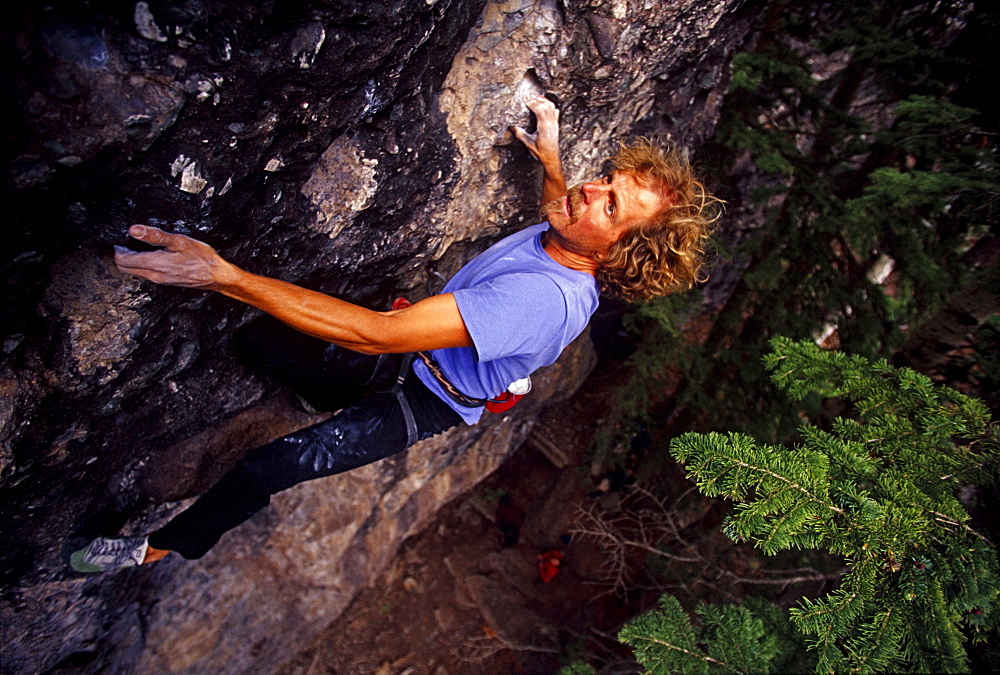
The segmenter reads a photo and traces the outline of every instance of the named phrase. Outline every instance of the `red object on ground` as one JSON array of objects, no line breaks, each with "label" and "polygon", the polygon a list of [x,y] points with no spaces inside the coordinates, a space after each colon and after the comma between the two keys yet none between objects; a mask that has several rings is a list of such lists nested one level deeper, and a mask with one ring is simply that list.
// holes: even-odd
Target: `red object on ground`
[{"label": "red object on ground", "polygon": [[551,582],[559,572],[560,567],[563,556],[562,552],[557,549],[553,549],[538,555],[538,569],[541,580],[545,583]]}]

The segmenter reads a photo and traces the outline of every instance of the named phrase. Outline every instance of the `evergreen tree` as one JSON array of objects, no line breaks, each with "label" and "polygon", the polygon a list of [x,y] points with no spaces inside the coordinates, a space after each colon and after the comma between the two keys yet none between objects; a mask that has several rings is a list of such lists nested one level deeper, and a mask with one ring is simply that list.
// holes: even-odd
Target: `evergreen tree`
[{"label": "evergreen tree", "polygon": [[[822,549],[844,558],[848,568],[837,589],[821,598],[803,600],[784,617],[777,607],[760,602],[739,606],[698,606],[696,624],[675,598],[665,597],[657,609],[632,621],[620,634],[649,672],[787,672],[791,670],[883,672],[909,668],[921,672],[968,672],[965,640],[981,641],[998,626],[999,572],[995,547],[968,525],[969,515],[958,495],[964,486],[994,483],[1000,466],[1000,439],[982,402],[936,384],[911,370],[819,348],[813,342],[774,338],[765,363],[775,384],[795,401],[812,394],[841,398],[857,414],[834,419],[828,430],[807,424],[800,428],[801,442],[790,448],[759,443],[740,433],[683,434],[671,443],[670,450],[703,494],[731,499],[738,504],[724,526],[727,535],[770,554],[789,549]],[[794,660],[807,649],[809,663]]]},{"label": "evergreen tree", "polygon": [[[655,438],[642,473],[662,473],[668,462],[656,439],[680,428],[731,433],[681,436],[669,448],[706,493],[740,502],[725,532],[770,553],[803,547],[842,556],[849,569],[836,591],[785,613],[774,605],[748,602],[707,619],[703,606],[690,615],[671,599],[624,631],[622,637],[653,672],[698,671],[780,672],[911,669],[924,672],[968,670],[965,644],[995,630],[997,566],[995,548],[967,526],[969,517],[957,495],[962,486],[995,483],[997,442],[982,404],[885,363],[821,351],[808,342],[780,341],[764,366],[770,339],[777,334],[810,341],[827,334],[832,344],[866,357],[889,357],[962,288],[994,289],[996,275],[979,254],[997,241],[997,121],[987,61],[995,52],[998,7],[960,2],[911,4],[898,0],[846,3],[772,1],[763,15],[756,44],[733,60],[731,85],[716,136],[699,154],[730,205],[730,223],[742,215],[742,231],[721,230],[723,254],[732,259],[727,295],[708,298],[713,314],[698,317],[706,303],[696,294],[663,298],[637,308],[628,321],[642,339],[631,361],[634,375],[620,396],[619,436],[641,424]],[[987,349],[968,362],[970,385],[990,386],[995,359]],[[993,345],[995,320],[986,320],[974,344]],[[828,419],[837,406],[854,406],[856,415]],[[759,655],[767,664],[731,655]],[[606,446],[622,445],[609,434]]]},{"label": "evergreen tree", "polygon": [[[781,334],[800,339],[828,333],[851,353],[887,357],[903,343],[906,327],[917,327],[978,273],[968,254],[974,244],[996,236],[996,119],[964,104],[975,98],[956,86],[956,73],[983,66],[956,57],[947,48],[964,23],[985,21],[991,10],[969,11],[968,3],[911,3],[881,0],[867,3],[771,2],[755,49],[734,57],[730,87],[715,138],[700,152],[730,204],[732,217],[753,210],[759,223],[745,233],[722,232],[735,267],[744,271],[697,341],[678,332],[678,321],[698,299],[670,297],[641,306],[631,320],[643,340],[633,360],[635,376],[623,397],[623,411],[662,420],[664,410],[688,410],[693,424],[715,429],[743,429],[774,442],[787,437],[799,422],[770,386],[760,362],[771,336]],[[666,380],[680,381],[678,388],[663,389]]]}]

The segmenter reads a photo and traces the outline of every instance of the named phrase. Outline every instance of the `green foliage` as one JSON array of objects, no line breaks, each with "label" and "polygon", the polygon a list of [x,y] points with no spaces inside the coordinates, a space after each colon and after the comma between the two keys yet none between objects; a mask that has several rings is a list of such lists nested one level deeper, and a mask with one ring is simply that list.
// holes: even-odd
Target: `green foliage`
[{"label": "green foliage", "polygon": [[634,649],[636,657],[650,674],[666,673],[697,674],[722,671],[744,673],[768,672],[777,652],[778,638],[768,635],[764,621],[745,608],[733,605],[717,606],[700,604],[696,610],[700,620],[696,627],[675,597],[661,596],[658,609],[639,616],[620,631],[619,639]]},{"label": "green foliage", "polygon": [[[1000,572],[994,547],[966,524],[970,516],[957,496],[962,485],[992,482],[1000,465],[1000,442],[983,403],[941,386],[910,370],[893,368],[885,362],[823,350],[811,342],[774,338],[765,363],[776,385],[796,401],[813,394],[838,398],[854,410],[855,416],[836,418],[827,430],[806,423],[800,429],[800,443],[790,448],[759,443],[741,433],[684,434],[671,442],[671,451],[701,492],[737,502],[723,529],[732,539],[751,542],[767,554],[794,548],[819,548],[843,557],[848,567],[837,589],[818,599],[803,599],[788,616],[808,648],[814,672],[883,672],[909,668],[924,672],[966,672],[969,666],[964,645],[966,639],[980,640],[997,626]],[[716,667],[742,672],[778,672],[775,659],[796,645],[775,609],[759,603],[752,607],[697,607],[698,628],[674,598],[665,598],[658,610],[629,624],[619,637],[635,649],[638,660],[652,672],[706,672]]]},{"label": "green foliage", "polygon": [[[648,342],[634,354],[631,364],[635,371],[635,375],[620,393],[620,405],[634,417],[643,418],[658,399],[664,376],[663,352],[668,352],[678,357],[679,364],[696,362],[690,353],[685,359],[679,352],[696,349],[681,335],[681,327],[698,309],[701,297],[697,290],[657,298],[637,306],[636,312],[625,318],[625,328],[637,332],[644,332]],[[656,326],[656,330],[644,331],[643,327],[650,323]]]},{"label": "green foliage", "polygon": [[596,670],[588,664],[582,661],[573,661],[573,662],[563,667],[558,671],[558,675],[595,675]]},{"label": "green foliage", "polygon": [[[969,282],[983,283],[967,255],[979,241],[997,233],[998,132],[991,80],[982,76],[994,56],[997,12],[983,3],[830,2],[770,2],[754,50],[736,56],[716,135],[700,153],[731,213],[754,212],[727,243],[740,278],[714,307],[713,323],[683,325],[690,309],[670,300],[637,310],[631,322],[643,339],[631,363],[636,374],[621,397],[622,414],[640,418],[654,436],[663,419],[713,434],[686,434],[669,447],[703,492],[736,501],[724,532],[768,552],[817,548],[843,557],[848,569],[837,590],[801,603],[787,614],[772,605],[744,602],[741,626],[759,618],[777,653],[757,671],[961,671],[969,668],[964,645],[996,630],[998,570],[995,548],[970,529],[958,488],[996,481],[998,441],[983,404],[879,359],[899,349],[905,337]],[[741,670],[714,663],[727,633],[713,631],[701,613],[686,617],[677,605],[664,604],[637,634],[626,633],[642,663],[652,670]],[[993,319],[975,333],[977,354],[964,364],[967,382],[989,393],[1000,380],[1000,324]],[[853,356],[818,349],[812,341],[828,334]],[[647,473],[666,463],[653,449]]]},{"label": "green foliage", "polygon": [[[966,104],[976,96],[956,88],[956,58],[941,35],[944,27],[984,20],[960,3],[914,4],[882,0],[870,3],[774,2],[762,16],[762,35],[755,49],[733,57],[730,85],[715,136],[700,153],[734,214],[755,210],[754,229],[730,242],[733,269],[744,269],[736,287],[719,308],[711,331],[693,343],[678,332],[688,313],[668,300],[637,309],[631,324],[644,338],[633,360],[635,376],[623,395],[622,412],[654,420],[666,417],[660,408],[698,410],[701,428],[738,430],[783,443],[800,421],[771,386],[760,361],[772,336],[780,334],[799,339],[833,333],[843,349],[867,356],[886,356],[903,345],[903,326],[920,326],[972,277],[973,268],[963,257],[974,243],[996,229],[997,164],[996,119]],[[671,379],[684,382],[679,388],[660,386]],[[977,67],[963,55],[963,70]]]}]

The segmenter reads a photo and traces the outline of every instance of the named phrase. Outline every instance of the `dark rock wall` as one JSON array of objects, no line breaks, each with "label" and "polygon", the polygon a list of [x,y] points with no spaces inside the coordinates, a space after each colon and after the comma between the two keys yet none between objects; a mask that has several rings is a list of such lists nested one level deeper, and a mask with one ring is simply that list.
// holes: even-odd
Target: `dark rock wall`
[{"label": "dark rock wall", "polygon": [[[1,472],[15,499],[45,493],[54,504],[75,503],[74,513],[105,491],[106,477],[122,471],[137,456],[215,424],[260,397],[263,386],[238,369],[228,355],[228,335],[252,314],[245,308],[205,294],[158,288],[121,277],[110,263],[110,244],[127,244],[127,225],[144,221],[207,239],[231,259],[253,270],[377,304],[400,285],[402,266],[415,270],[432,249],[433,230],[405,228],[429,197],[427,173],[452,174],[454,148],[434,99],[456,47],[480,11],[481,5],[419,2],[357,4],[353,9],[280,3],[170,3],[25,13],[23,29],[6,38],[22,53],[12,78],[22,124],[11,138],[14,221],[10,227],[21,245],[9,254],[4,299],[6,409]],[[333,245],[328,234],[307,226],[313,206],[299,190],[332,140],[340,136],[396,143],[395,151],[378,152],[381,173],[393,179],[366,199],[362,218]],[[35,530],[32,513],[21,513],[15,531]],[[54,508],[43,508],[37,517],[52,518]],[[4,563],[4,571],[17,571],[19,561]]]},{"label": "dark rock wall", "polygon": [[[253,668],[267,670],[322,629],[359,587],[375,578],[399,543],[442,504],[489,472],[532,423],[531,406],[443,443],[468,454],[462,461],[431,459],[384,462],[359,478],[332,479],[327,489],[361,497],[351,515],[288,509],[336,536],[336,544],[283,525],[274,513],[254,520],[271,552],[306,547],[309,572],[282,574],[274,560],[237,547],[252,573],[217,558],[83,581],[65,572],[58,549],[69,534],[87,524],[110,527],[117,513],[138,529],[174,508],[155,506],[195,494],[252,444],[308,422],[277,402],[274,386],[241,368],[231,355],[231,338],[256,312],[212,294],[160,287],[120,275],[111,262],[111,244],[126,244],[126,226],[141,221],[203,238],[241,266],[379,308],[399,293],[417,299],[437,290],[457,267],[494,240],[535,218],[539,169],[506,129],[531,120],[517,96],[540,87],[556,93],[563,109],[563,155],[572,182],[592,176],[623,135],[661,133],[693,148],[711,132],[726,83],[727,64],[760,4],[738,0],[685,1],[408,0],[281,3],[188,0],[180,2],[17,2],[1,26],[6,123],[0,129],[6,171],[0,388],[0,552],[3,671],[44,670],[56,665],[125,668],[141,663],[156,670],[243,670],[238,645],[255,644],[278,626],[284,637],[257,646]],[[269,618],[253,605],[278,594],[287,602]],[[175,605],[170,616],[151,609],[167,590]],[[304,487],[287,499],[309,502],[317,487]],[[314,560],[335,560],[321,574]],[[577,382],[586,368],[562,375]]]}]

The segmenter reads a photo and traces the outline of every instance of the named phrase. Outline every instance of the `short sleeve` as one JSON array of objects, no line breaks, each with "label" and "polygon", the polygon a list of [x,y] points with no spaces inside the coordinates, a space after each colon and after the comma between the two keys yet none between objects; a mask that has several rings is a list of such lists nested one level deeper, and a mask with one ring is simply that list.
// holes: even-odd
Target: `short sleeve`
[{"label": "short sleeve", "polygon": [[534,354],[543,351],[559,333],[568,318],[564,294],[557,283],[545,275],[532,273],[513,273],[498,276],[472,287],[453,291],[457,305],[475,346],[479,363],[506,357]]}]

